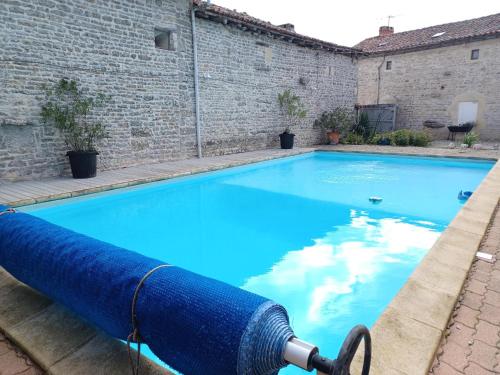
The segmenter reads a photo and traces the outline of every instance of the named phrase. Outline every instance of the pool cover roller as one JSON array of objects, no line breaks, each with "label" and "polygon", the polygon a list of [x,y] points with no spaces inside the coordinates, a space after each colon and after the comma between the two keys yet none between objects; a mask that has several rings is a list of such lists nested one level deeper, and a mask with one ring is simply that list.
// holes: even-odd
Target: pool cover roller
[{"label": "pool cover roller", "polygon": [[[289,363],[285,360],[285,349],[289,341],[295,340],[285,309],[273,301],[213,279],[174,266],[159,269],[146,280],[137,296],[135,308],[140,337],[160,359],[176,370],[185,374],[225,375],[235,374],[255,375],[274,374]],[[131,303],[138,284],[149,271],[164,263],[69,230],[28,214],[10,212],[0,205],[0,265],[18,279],[65,306],[114,337],[125,340],[133,330],[131,319]],[[308,368],[312,370],[310,357],[306,357]],[[315,347],[308,355],[318,353]]]}]

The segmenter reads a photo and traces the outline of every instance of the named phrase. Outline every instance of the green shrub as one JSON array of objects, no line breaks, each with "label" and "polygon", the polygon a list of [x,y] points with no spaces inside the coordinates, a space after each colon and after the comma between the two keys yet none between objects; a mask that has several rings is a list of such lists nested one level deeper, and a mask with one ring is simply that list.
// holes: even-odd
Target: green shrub
[{"label": "green shrub", "polygon": [[464,135],[463,143],[467,145],[467,147],[471,147],[479,141],[479,135],[473,132],[469,132]]},{"label": "green shrub", "polygon": [[411,132],[407,129],[400,129],[391,133],[390,137],[391,141],[391,144],[398,146],[407,146],[410,144],[410,140]]},{"label": "green shrub", "polygon": [[431,141],[431,138],[428,133],[427,133],[423,131],[413,131],[412,133],[411,131],[410,141],[410,145],[418,147],[425,147],[429,145]]},{"label": "green shrub", "polygon": [[307,115],[307,111],[305,106],[302,102],[300,97],[292,93],[292,92],[289,88],[282,93],[278,95],[278,101],[281,112],[286,122],[286,126],[285,133],[291,133],[291,127],[298,126],[301,122]]},{"label": "green shrub", "polygon": [[341,142],[345,144],[358,145],[364,144],[365,142],[364,137],[360,134],[355,133],[353,132],[349,132],[345,137],[341,138]]},{"label": "green shrub", "polygon": [[392,143],[391,138],[391,133],[377,133],[379,134],[374,134],[368,141],[369,144],[376,145],[387,145]]},{"label": "green shrub", "polygon": [[368,113],[366,112],[361,112],[359,116],[358,122],[355,125],[353,129],[354,132],[363,136],[366,141],[370,138],[371,132]]},{"label": "green shrub", "polygon": [[399,146],[408,146],[408,145],[420,147],[424,147],[428,145],[431,141],[430,136],[426,132],[420,131],[414,131],[407,129],[401,129],[391,132],[383,133],[379,133],[372,136],[368,141],[369,144],[378,145],[387,145],[387,144]]},{"label": "green shrub", "polygon": [[106,127],[102,122],[94,120],[90,116],[95,109],[103,107],[110,99],[110,97],[101,93],[96,93],[94,97],[88,94],[78,87],[77,82],[73,80],[62,79],[52,87],[43,86],[46,94],[45,101],[42,106],[41,115],[42,121],[47,124],[52,124],[63,133],[66,144],[70,147],[72,151],[96,151],[98,141],[103,139],[109,137]]},{"label": "green shrub", "polygon": [[316,121],[315,119],[314,125],[322,128],[327,131],[337,132],[338,133],[343,134],[347,133],[350,129],[354,122],[353,110],[348,107],[344,107],[340,106],[329,112],[325,111],[321,115]]},{"label": "green shrub", "polygon": [[375,134],[369,139],[367,143],[373,145],[377,145],[379,141],[380,141],[382,137],[381,134]]}]

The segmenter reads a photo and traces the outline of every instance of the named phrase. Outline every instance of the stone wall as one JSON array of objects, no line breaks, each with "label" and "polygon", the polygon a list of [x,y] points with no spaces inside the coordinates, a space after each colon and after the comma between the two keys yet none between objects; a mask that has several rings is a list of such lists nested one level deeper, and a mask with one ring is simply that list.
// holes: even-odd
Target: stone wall
[{"label": "stone wall", "polygon": [[[62,77],[74,78],[84,87],[94,91],[101,91],[112,96],[112,100],[105,110],[97,114],[109,127],[111,138],[101,146],[101,169],[112,168],[151,161],[192,156],[195,152],[195,138],[192,91],[192,51],[188,0],[100,1],[75,0],[70,2],[49,0],[14,1],[9,0],[0,2],[0,78],[2,90],[0,94],[0,179],[38,178],[68,173],[68,163],[64,153],[67,149],[60,135],[53,127],[41,125],[39,116],[40,102],[43,98],[42,85],[56,82]],[[157,50],[154,44],[154,26],[168,27],[175,30],[177,51]]]},{"label": "stone wall", "polygon": [[255,35],[229,26],[199,18],[197,22],[198,28],[200,78],[204,145],[207,153],[235,152],[275,146],[279,143],[278,134],[284,130],[286,125],[280,115],[277,99],[278,94],[289,88],[302,98],[308,110],[308,114],[300,126],[292,130],[296,135],[295,139],[298,145],[310,145],[324,142],[324,133],[319,129],[313,128],[312,124],[321,112],[342,105],[353,106],[355,102],[356,82],[356,68],[351,57],[324,51],[313,50],[290,43],[260,35]]},{"label": "stone wall", "polygon": [[[60,134],[51,126],[41,124],[39,114],[43,94],[42,85],[55,83],[63,77],[77,80],[81,86],[91,91],[101,91],[113,97],[107,108],[94,115],[108,125],[111,138],[101,144],[100,170],[138,164],[196,156],[192,41],[189,0],[129,0],[103,1],[77,0],[3,0],[0,5],[0,180],[33,179],[69,173],[65,144]],[[355,102],[356,70],[355,62],[348,57],[301,47],[266,36],[259,36],[207,20],[198,19],[203,148],[206,155],[252,150],[276,145],[279,134],[285,126],[279,117],[276,99],[278,92],[290,87],[305,100],[310,110],[308,118],[296,132],[299,145],[310,145],[321,140],[320,131],[312,129],[313,118],[321,111],[339,104],[351,105]],[[154,43],[154,27],[172,29],[175,51],[156,49]]]},{"label": "stone wall", "polygon": [[[470,101],[478,103],[477,131],[483,141],[500,140],[500,92],[499,88],[500,56],[500,39],[492,39],[451,46],[380,57],[361,58],[358,63],[358,103],[363,104],[377,104],[378,69],[380,65],[380,103],[398,104],[397,128],[407,127],[417,129],[423,129],[423,122],[427,120],[437,121],[445,125],[457,125],[458,103]],[[472,49],[480,49],[479,60],[471,60]],[[444,128],[436,132],[438,138],[446,137],[448,131]],[[392,61],[392,70],[386,70],[386,61]]]}]

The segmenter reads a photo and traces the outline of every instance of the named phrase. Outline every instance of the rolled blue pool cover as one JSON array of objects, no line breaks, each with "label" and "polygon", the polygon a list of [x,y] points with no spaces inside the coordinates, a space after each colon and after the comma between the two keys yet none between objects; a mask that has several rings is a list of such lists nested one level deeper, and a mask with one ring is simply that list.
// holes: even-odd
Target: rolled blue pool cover
[{"label": "rolled blue pool cover", "polygon": [[[273,374],[286,364],[283,358],[286,343],[294,334],[289,326],[287,313],[283,307],[265,298],[218,281],[173,266],[160,269],[149,277],[140,291],[136,307],[139,330],[142,339],[160,359],[179,372],[186,374],[241,374],[250,375]],[[18,212],[0,215],[0,265],[18,279],[69,308],[85,319],[116,338],[125,339],[132,332],[131,317],[131,305],[134,292],[139,282],[148,271],[164,263],[134,252],[82,235],[27,214]]]}]

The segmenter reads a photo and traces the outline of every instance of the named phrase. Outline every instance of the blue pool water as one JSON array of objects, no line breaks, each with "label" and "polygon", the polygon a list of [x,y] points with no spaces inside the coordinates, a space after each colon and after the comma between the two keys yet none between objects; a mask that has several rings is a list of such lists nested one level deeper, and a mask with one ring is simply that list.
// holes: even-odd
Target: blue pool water
[{"label": "blue pool water", "polygon": [[[289,313],[292,327],[300,338],[318,345],[324,355],[335,356],[343,339],[352,326],[359,323],[371,326],[404,283],[439,235],[461,207],[457,195],[460,190],[474,190],[492,166],[493,162],[447,159],[317,152],[310,154],[122,190],[28,207],[24,210],[59,225],[220,280],[270,298],[284,305]],[[378,205],[368,201],[370,196],[379,196],[384,199]],[[300,374],[300,370],[288,368],[279,373]]]}]

